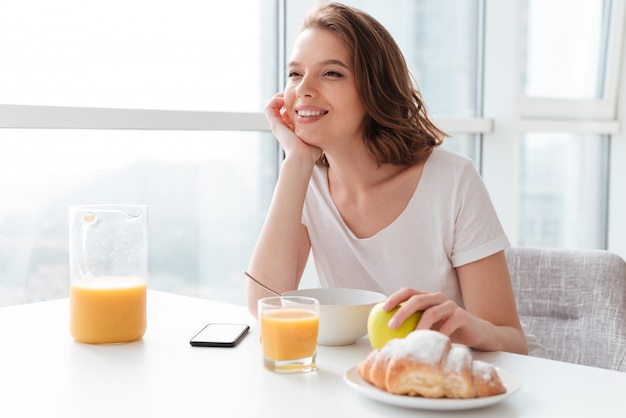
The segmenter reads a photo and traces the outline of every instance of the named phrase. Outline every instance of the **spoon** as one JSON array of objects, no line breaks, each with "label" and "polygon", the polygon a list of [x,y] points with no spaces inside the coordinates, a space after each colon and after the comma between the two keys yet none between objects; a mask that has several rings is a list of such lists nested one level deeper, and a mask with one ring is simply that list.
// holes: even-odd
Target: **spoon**
[{"label": "spoon", "polygon": [[283,296],[266,286],[262,283],[253,277],[246,271],[242,272],[249,278],[266,290],[273,294],[277,296]]}]

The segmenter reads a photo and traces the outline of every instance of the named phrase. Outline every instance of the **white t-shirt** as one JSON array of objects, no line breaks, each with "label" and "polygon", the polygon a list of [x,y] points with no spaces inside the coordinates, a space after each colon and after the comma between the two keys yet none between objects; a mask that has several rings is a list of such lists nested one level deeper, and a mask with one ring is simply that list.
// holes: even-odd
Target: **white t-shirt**
[{"label": "white t-shirt", "polygon": [[460,306],[464,307],[455,268],[491,255],[510,246],[482,179],[470,159],[441,148],[436,148],[426,161],[420,181],[408,205],[396,220],[372,237],[361,239],[357,238],[344,222],[330,195],[326,167],[315,166],[306,196],[302,219],[302,223],[307,227],[319,280],[322,287],[341,287],[369,289],[389,295],[402,287],[411,287],[419,290],[443,292]]}]

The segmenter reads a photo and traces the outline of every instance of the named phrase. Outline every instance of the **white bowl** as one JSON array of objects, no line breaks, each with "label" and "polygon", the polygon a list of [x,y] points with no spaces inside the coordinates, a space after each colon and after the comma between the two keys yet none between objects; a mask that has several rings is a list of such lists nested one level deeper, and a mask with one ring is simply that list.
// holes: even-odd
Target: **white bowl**
[{"label": "white bowl", "polygon": [[384,294],[368,290],[344,288],[312,288],[310,289],[300,289],[286,292],[282,295],[291,295],[312,297],[318,300],[320,304],[320,321],[318,339],[318,344],[335,346],[352,344],[367,334],[367,322],[370,310],[377,303],[387,299]]}]

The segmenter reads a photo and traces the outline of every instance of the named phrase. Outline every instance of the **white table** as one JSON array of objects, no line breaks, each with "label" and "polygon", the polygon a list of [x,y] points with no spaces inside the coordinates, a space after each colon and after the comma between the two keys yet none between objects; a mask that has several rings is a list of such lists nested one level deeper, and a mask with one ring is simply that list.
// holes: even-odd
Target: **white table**
[{"label": "white table", "polygon": [[[148,329],[143,340],[131,344],[95,346],[73,342],[68,329],[69,305],[67,299],[0,308],[0,417],[235,417],[409,417],[422,416],[529,417],[594,417],[626,416],[626,373],[612,371],[505,353],[474,353],[475,357],[489,361],[523,379],[523,389],[499,404],[470,411],[445,412],[414,410],[383,404],[360,395],[342,380],[343,373],[358,363],[371,350],[366,339],[346,347],[319,347],[317,372],[299,375],[281,375],[270,372],[262,366],[257,324],[244,307],[150,290],[148,300]],[[187,341],[207,322],[243,322],[252,325],[251,333],[235,348],[213,348],[191,347]]]}]

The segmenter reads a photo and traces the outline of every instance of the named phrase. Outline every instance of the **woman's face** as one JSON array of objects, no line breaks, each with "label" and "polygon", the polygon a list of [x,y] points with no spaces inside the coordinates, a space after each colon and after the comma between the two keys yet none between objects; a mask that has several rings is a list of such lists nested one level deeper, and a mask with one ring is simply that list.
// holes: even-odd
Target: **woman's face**
[{"label": "woman's face", "polygon": [[305,29],[298,37],[294,45],[292,56],[287,68],[287,83],[284,93],[285,105],[297,135],[308,144],[317,146],[327,152],[334,146],[345,141],[362,140],[362,126],[366,113],[357,91],[352,65],[352,57],[342,40],[330,31],[319,29]]}]

